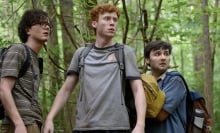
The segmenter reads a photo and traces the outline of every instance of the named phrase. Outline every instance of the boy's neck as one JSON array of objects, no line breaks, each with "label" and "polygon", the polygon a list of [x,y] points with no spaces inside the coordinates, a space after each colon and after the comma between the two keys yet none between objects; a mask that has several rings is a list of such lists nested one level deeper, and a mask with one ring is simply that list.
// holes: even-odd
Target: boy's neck
[{"label": "boy's neck", "polygon": [[111,40],[97,39],[95,43],[95,46],[99,48],[102,48],[110,46],[114,44],[112,41],[113,40]]},{"label": "boy's neck", "polygon": [[38,54],[41,49],[43,45],[43,43],[38,43],[31,41],[28,40],[25,44],[29,47],[37,54]]},{"label": "boy's neck", "polygon": [[157,79],[164,75],[164,74],[166,71],[162,73],[160,73],[152,71],[152,75]]}]

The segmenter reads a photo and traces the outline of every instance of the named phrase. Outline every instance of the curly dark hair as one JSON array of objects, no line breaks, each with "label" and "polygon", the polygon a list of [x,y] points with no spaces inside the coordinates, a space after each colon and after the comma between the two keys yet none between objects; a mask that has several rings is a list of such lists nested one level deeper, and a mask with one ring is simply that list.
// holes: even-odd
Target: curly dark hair
[{"label": "curly dark hair", "polygon": [[144,51],[144,56],[145,58],[149,58],[151,50],[159,50],[160,48],[164,49],[168,49],[169,50],[169,54],[171,54],[172,50],[172,48],[171,44],[168,43],[160,40],[158,40],[150,42],[145,46]]},{"label": "curly dark hair", "polygon": [[25,12],[22,17],[19,23],[18,28],[18,35],[22,43],[23,41],[23,43],[27,42],[28,36],[26,32],[26,29],[31,27],[32,25],[37,24],[43,21],[48,20],[50,21],[50,19],[47,13],[39,9],[32,9],[25,11]]}]

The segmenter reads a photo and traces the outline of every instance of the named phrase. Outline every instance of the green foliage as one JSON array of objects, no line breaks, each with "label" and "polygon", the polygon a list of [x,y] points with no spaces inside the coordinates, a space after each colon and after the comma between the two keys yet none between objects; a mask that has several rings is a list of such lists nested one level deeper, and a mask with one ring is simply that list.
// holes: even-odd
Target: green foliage
[{"label": "green foliage", "polygon": [[[218,132],[216,132],[220,130],[220,121],[219,123],[220,117],[220,97],[219,99],[220,91],[220,87],[219,83],[220,75],[220,65],[217,64],[219,64],[218,62],[220,59],[220,45],[216,45],[216,50],[215,61],[216,65],[214,65],[214,74],[215,72],[214,81],[214,92],[212,93],[216,94],[214,96],[214,108],[215,106],[213,113],[214,111],[214,116],[213,121],[214,119],[214,123],[213,126],[214,124],[213,130],[214,128],[215,133],[219,133]],[[217,42],[219,43],[219,39]]]},{"label": "green foliage", "polygon": [[0,37],[0,46],[3,47],[7,46],[11,44],[11,41],[10,40],[6,40]]}]

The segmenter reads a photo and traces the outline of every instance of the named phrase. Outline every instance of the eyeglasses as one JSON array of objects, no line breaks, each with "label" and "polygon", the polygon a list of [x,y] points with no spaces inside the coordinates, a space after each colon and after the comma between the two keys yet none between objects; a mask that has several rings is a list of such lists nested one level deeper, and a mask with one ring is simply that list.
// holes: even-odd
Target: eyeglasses
[{"label": "eyeglasses", "polygon": [[50,29],[52,29],[52,25],[48,22],[47,21],[43,21],[41,22],[36,23],[32,24],[35,25],[39,24],[42,28],[46,28],[48,25]]}]

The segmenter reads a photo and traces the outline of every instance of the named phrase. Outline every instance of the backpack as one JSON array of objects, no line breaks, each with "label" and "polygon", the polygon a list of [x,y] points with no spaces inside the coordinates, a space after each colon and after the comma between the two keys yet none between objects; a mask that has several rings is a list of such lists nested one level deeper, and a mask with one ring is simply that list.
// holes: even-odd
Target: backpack
[{"label": "backpack", "polygon": [[[26,54],[26,58],[23,64],[22,68],[19,72],[18,78],[19,76],[19,78],[23,76],[27,70],[30,64],[30,57],[31,57],[30,55],[30,51],[29,51],[27,46],[26,45],[22,45],[25,47]],[[0,51],[0,70],[1,70],[3,59],[4,61],[4,57],[8,49],[14,45],[9,45],[11,46],[1,48]],[[5,116],[4,108],[1,102],[1,99],[0,102],[0,120],[2,120]]]},{"label": "backpack", "polygon": [[[126,80],[125,75],[126,75],[125,72],[124,57],[124,45],[116,43],[115,47],[114,48],[115,56],[117,60],[120,70],[121,79],[125,102],[126,107],[128,112],[130,125],[131,129],[132,129],[135,127],[137,118],[136,111],[133,94],[132,91],[129,81],[130,80]],[[149,107],[151,108],[147,110],[146,115],[147,113],[146,117],[151,117],[149,118],[156,117],[163,105],[165,100],[165,93],[159,89],[158,85],[157,84],[156,79],[152,76],[144,74],[142,74],[141,77],[144,86],[144,90],[146,97],[146,99],[151,102],[147,102],[147,107]],[[84,68],[84,60],[88,54],[91,49],[92,49],[94,45],[92,44],[87,44],[83,51],[81,52],[79,60],[79,68],[82,69]]]},{"label": "backpack", "polygon": [[[146,99],[147,108],[146,111],[146,118],[156,118],[156,117],[160,111],[165,101],[165,94],[159,87],[156,80],[152,75],[148,74],[141,74],[141,79],[143,84],[144,92]],[[114,52],[121,71],[122,88],[123,88],[125,103],[128,112],[130,125],[131,129],[132,129],[135,127],[137,119],[137,115],[135,106],[135,102],[132,90],[128,79],[126,79],[125,66],[126,68],[124,61],[124,45],[117,44],[114,46],[120,48]]]},{"label": "backpack", "polygon": [[[169,82],[170,78],[174,76],[179,76],[182,80],[183,81],[186,88],[187,93],[186,98],[186,114],[187,118],[186,129],[186,133],[194,133],[199,130],[202,133],[211,133],[211,118],[209,113],[206,107],[206,105],[204,97],[201,96],[198,92],[189,90],[187,83],[183,76],[177,71],[169,71],[171,72],[166,72],[166,76],[164,80],[163,79],[162,87],[162,89],[165,83]],[[201,120],[196,113],[198,109],[204,113],[202,117],[204,118],[203,122],[199,122],[199,120]]]},{"label": "backpack", "polygon": [[162,90],[160,88],[155,77],[153,75],[144,73],[145,74],[141,74],[141,77],[143,86],[146,99],[147,103],[146,118],[156,118],[159,113],[161,110],[164,104],[165,100],[165,92]]},{"label": "backpack", "polygon": [[[147,108],[146,111],[146,116],[144,116],[148,119],[149,118],[156,118],[163,106],[165,101],[165,96],[166,98],[164,91],[163,91],[160,89],[154,76],[147,74],[143,73],[145,74],[141,74],[141,79],[143,84],[144,92],[146,99]],[[131,87],[129,81],[124,78],[124,81],[123,81],[125,85],[124,88],[125,92],[124,90],[125,96],[124,94],[125,99],[125,103],[128,111],[130,126],[132,130],[135,127],[137,119],[136,109],[135,106],[135,102]]]}]

